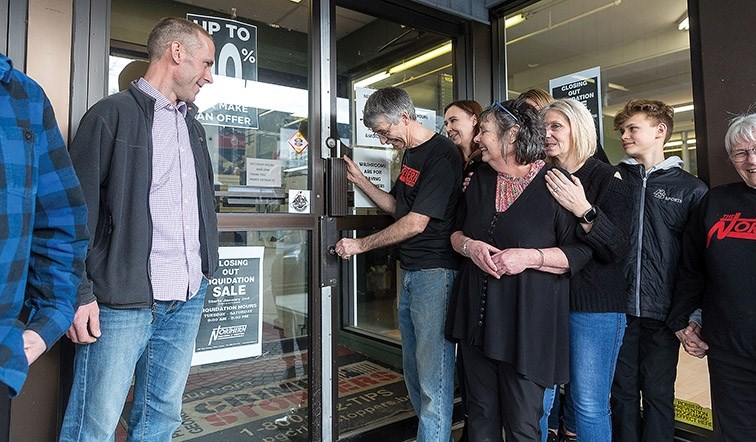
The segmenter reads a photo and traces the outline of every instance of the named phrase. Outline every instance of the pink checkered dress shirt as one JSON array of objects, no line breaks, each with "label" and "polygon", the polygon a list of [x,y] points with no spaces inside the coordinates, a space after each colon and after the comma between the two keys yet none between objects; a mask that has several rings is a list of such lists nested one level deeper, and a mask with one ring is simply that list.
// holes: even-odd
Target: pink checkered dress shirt
[{"label": "pink checkered dress shirt", "polygon": [[195,165],[185,118],[187,106],[183,101],[175,105],[146,80],[140,78],[137,83],[138,88],[156,100],[152,131],[153,148],[152,161],[152,181],[150,189],[149,203],[153,227],[153,235],[149,266],[154,299],[159,301],[186,300],[198,292],[202,279],[199,231],[199,214]]}]

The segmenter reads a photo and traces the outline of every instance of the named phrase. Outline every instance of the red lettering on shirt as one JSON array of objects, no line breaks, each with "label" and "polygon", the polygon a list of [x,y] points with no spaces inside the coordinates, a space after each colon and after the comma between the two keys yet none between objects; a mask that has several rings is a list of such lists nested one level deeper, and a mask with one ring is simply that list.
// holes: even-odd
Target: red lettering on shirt
[{"label": "red lettering on shirt", "polygon": [[712,238],[716,235],[716,240],[721,240],[725,238],[734,238],[752,240],[756,240],[756,218],[741,218],[741,212],[730,214],[723,215],[719,221],[712,226],[708,233],[706,247],[709,248]]},{"label": "red lettering on shirt", "polygon": [[419,171],[411,168],[406,165],[403,165],[399,179],[402,182],[411,187],[414,187],[420,175]]}]

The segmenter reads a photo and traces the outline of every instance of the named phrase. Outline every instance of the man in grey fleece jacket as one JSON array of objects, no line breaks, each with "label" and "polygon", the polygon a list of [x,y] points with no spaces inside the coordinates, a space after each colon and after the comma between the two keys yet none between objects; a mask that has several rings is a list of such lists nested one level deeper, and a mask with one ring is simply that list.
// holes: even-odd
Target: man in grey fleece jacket
[{"label": "man in grey fleece jacket", "polygon": [[93,106],[83,118],[71,148],[72,160],[80,179],[89,210],[89,227],[92,233],[86,265],[86,275],[78,291],[78,309],[67,335],[77,344],[72,389],[61,433],[61,441],[111,440],[134,376],[133,404],[128,421],[129,441],[148,434],[151,440],[168,440],[181,422],[181,401],[203,304],[207,281],[217,268],[217,223],[214,209],[213,174],[202,125],[193,117],[197,113],[192,102],[202,86],[211,81],[215,47],[211,38],[200,26],[184,19],[167,18],[158,23],[148,38],[149,67],[146,73],[127,90],[104,99]]}]

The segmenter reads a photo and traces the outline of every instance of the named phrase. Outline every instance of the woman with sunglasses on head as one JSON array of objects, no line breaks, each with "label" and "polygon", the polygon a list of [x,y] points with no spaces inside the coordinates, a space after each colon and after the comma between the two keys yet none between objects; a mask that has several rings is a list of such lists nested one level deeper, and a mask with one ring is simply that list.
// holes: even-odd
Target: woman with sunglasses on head
[{"label": "woman with sunglasses on head", "polygon": [[597,143],[595,127],[590,113],[584,105],[574,99],[558,99],[541,109],[546,127],[546,151],[550,162],[572,174],[571,179],[557,169],[546,172],[547,188],[555,200],[572,214],[579,222],[576,233],[581,242],[590,247],[594,258],[576,275],[570,279],[569,345],[570,387],[567,391],[573,406],[577,440],[603,442],[612,440],[609,398],[616,363],[626,324],[627,282],[623,272],[624,259],[629,247],[626,216],[631,203],[631,190],[628,184],[621,180],[615,168],[592,157]]},{"label": "woman with sunglasses on head", "polygon": [[508,442],[540,440],[539,420],[543,412],[544,388],[569,381],[567,367],[560,362],[567,358],[567,313],[569,306],[569,274],[578,270],[590,260],[590,249],[578,241],[575,231],[576,220],[551,197],[546,187],[545,174],[551,167],[545,164],[544,126],[535,109],[530,104],[507,101],[503,103],[496,102],[480,115],[480,132],[474,139],[480,146],[485,165],[480,167],[473,177],[461,204],[458,227],[451,237],[453,248],[465,257],[457,278],[447,317],[447,335],[458,341],[465,363],[464,381],[466,390],[470,440],[479,441],[502,440],[502,426]]}]

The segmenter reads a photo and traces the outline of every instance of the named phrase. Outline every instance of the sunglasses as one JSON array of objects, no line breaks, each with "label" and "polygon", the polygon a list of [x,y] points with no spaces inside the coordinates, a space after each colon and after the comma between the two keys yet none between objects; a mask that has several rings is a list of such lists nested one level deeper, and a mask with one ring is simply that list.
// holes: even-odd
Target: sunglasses
[{"label": "sunglasses", "polygon": [[520,120],[509,110],[500,102],[497,100],[493,102],[489,108],[494,108],[494,106],[498,107],[511,117],[511,118],[515,120],[515,122],[519,124]]}]

